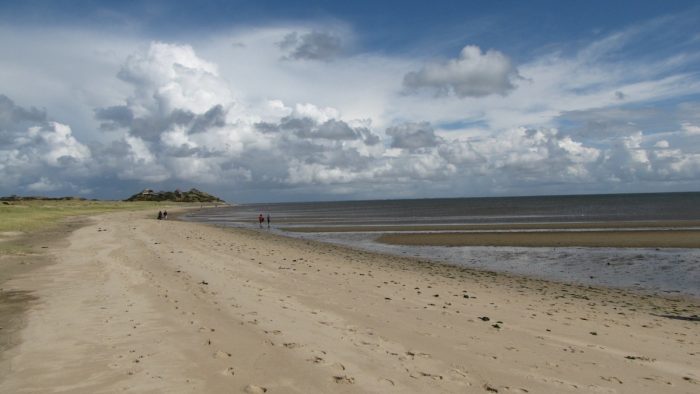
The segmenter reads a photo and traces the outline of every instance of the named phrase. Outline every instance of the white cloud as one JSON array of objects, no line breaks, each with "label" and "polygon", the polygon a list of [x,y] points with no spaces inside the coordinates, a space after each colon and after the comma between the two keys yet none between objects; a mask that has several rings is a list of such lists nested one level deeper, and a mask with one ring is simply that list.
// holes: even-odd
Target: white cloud
[{"label": "white cloud", "polygon": [[189,45],[175,45],[158,42],[152,42],[147,50],[130,56],[118,74],[119,78],[133,86],[134,92],[127,101],[127,105],[135,117],[142,118],[171,112],[176,109],[188,110],[198,115],[219,104],[232,101],[231,93],[225,81],[221,80],[218,74],[217,66],[198,57]]},{"label": "white cloud", "polygon": [[30,127],[27,131],[28,137],[32,140],[31,147],[35,152],[36,156],[49,165],[54,167],[63,166],[70,162],[79,163],[87,161],[90,157],[90,152],[88,148],[76,140],[72,135],[70,127],[56,122],[48,122],[46,125]]},{"label": "white cloud", "polygon": [[[369,53],[346,54],[343,58],[332,62],[300,61],[280,61],[278,43],[286,35],[292,32],[308,32],[314,29],[302,26],[264,27],[234,30],[193,44],[199,55],[219,65],[220,74],[239,94],[243,106],[262,116],[269,101],[277,100],[286,103],[293,108],[298,104],[310,103],[319,108],[334,108],[342,110],[343,116],[348,119],[370,119],[377,129],[383,129],[391,124],[393,116],[389,108],[401,83],[401,77],[415,65],[405,59]],[[352,32],[342,28],[333,31],[345,42],[352,41]],[[231,42],[246,43],[243,47],[231,47]]]},{"label": "white cloud", "polygon": [[664,140],[659,140],[661,141],[657,141],[654,145],[655,148],[664,149],[666,149],[670,147],[670,145],[668,141]]},{"label": "white cloud", "polygon": [[517,76],[517,70],[507,56],[497,50],[489,50],[483,54],[479,46],[469,45],[462,49],[459,58],[450,60],[445,63],[434,63],[426,65],[418,71],[408,73],[404,76],[403,85],[407,92],[412,93],[425,89],[439,95],[446,95],[452,93],[459,97],[481,97],[496,94],[504,95],[515,88],[513,81]]},{"label": "white cloud", "polygon": [[0,168],[0,188],[17,191],[17,189],[38,192],[72,189],[76,188],[68,181],[73,179],[84,180],[88,177],[92,157],[89,148],[74,137],[69,126],[56,122],[46,120],[46,114],[33,108],[28,109],[15,105],[13,101],[5,96],[0,96]]},{"label": "white cloud", "polygon": [[[153,43],[148,49],[130,56],[119,75],[135,87],[123,105],[100,109],[95,113],[105,121],[105,128],[125,131],[124,144],[112,153],[111,167],[124,179],[138,179],[144,181],[164,181],[168,179],[195,179],[199,182],[214,184],[225,178],[229,182],[299,182],[303,179],[323,180],[340,179],[333,172],[348,172],[347,160],[365,164],[358,157],[369,154],[378,140],[362,120],[343,121],[337,109],[304,103],[288,106],[280,99],[268,99],[256,108],[233,101],[228,82],[218,76],[214,65],[198,57],[190,47]],[[204,106],[201,100],[190,101],[191,97],[207,97]],[[294,164],[298,157],[304,157],[296,170]],[[318,169],[310,172],[303,169],[304,165]],[[182,92],[190,92],[185,99],[181,99]]]},{"label": "white cloud", "polygon": [[[0,187],[4,190],[97,190],[109,181],[129,185],[198,183],[223,191],[276,189],[282,197],[290,190],[337,194],[354,190],[357,197],[514,193],[588,191],[615,190],[616,184],[627,186],[691,182],[698,177],[700,147],[697,108],[689,103],[670,110],[652,109],[656,100],[676,99],[700,92],[700,80],[682,71],[695,63],[692,57],[676,57],[673,62],[648,62],[606,56],[630,43],[629,33],[604,39],[567,54],[555,51],[515,65],[501,52],[466,46],[459,57],[442,63],[376,53],[344,52],[342,61],[280,61],[280,41],[297,31],[295,46],[286,47],[290,56],[315,29],[302,26],[262,27],[218,33],[187,44],[96,37],[65,42],[67,53],[74,54],[85,48],[96,50],[95,43],[104,38],[100,61],[106,64],[102,72],[87,58],[88,85],[105,81],[89,99],[64,100],[75,92],[65,87],[48,89],[50,95],[64,99],[43,101],[21,93],[23,107],[0,95]],[[77,87],[80,78],[56,71],[38,70],[37,75],[60,85],[64,77]],[[75,123],[62,120],[66,105],[74,105],[84,112]],[[72,74],[80,75],[81,66],[40,45],[61,64],[73,66]],[[402,93],[401,89],[450,92],[439,97]],[[22,90],[0,72],[0,85],[16,93]],[[37,54],[18,62],[36,67]],[[352,33],[332,31],[344,44]],[[40,92],[27,75],[22,76],[31,91]],[[313,60],[312,47],[306,55],[297,60]],[[3,71],[9,60],[0,60]]]},{"label": "white cloud", "polygon": [[25,107],[34,106],[54,115],[56,120],[71,127],[75,136],[80,140],[105,140],[110,136],[94,132],[100,123],[93,116],[93,108],[104,106],[125,95],[129,87],[115,77],[126,57],[136,49],[142,40],[128,34],[110,34],[103,31],[93,31],[52,26],[34,27],[18,23],[0,25],[0,53],[12,56],[0,56],[0,93],[8,96]]},{"label": "white cloud", "polygon": [[326,122],[339,116],[339,113],[337,109],[330,107],[320,108],[312,104],[308,103],[302,104],[297,104],[292,112],[292,116],[298,118],[310,118],[316,122],[321,123]]},{"label": "white cloud", "polygon": [[329,61],[337,57],[343,51],[343,43],[341,38],[337,35],[331,32],[325,32],[313,30],[302,34],[295,31],[287,34],[278,44],[279,48],[287,53],[284,59],[301,60],[314,60]]},{"label": "white cloud", "polygon": [[59,190],[64,186],[54,182],[46,177],[42,177],[35,182],[28,185],[27,190],[34,192],[50,192]]},{"label": "white cloud", "polygon": [[413,151],[423,148],[435,147],[440,142],[433,129],[428,122],[422,122],[420,123],[407,123],[391,127],[386,130],[386,134],[392,138],[391,147],[406,149]]},{"label": "white cloud", "polygon": [[695,125],[690,123],[683,123],[682,125],[682,129],[686,134],[695,135],[700,134],[700,126]]}]

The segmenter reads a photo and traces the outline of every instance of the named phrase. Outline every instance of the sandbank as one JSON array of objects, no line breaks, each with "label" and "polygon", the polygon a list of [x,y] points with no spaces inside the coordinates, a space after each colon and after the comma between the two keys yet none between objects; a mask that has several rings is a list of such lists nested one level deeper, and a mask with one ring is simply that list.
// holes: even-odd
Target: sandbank
[{"label": "sandbank", "polygon": [[437,233],[394,233],[384,234],[377,238],[377,242],[395,245],[430,246],[506,246],[529,247],[608,247],[631,248],[700,248],[700,230],[637,230],[617,231],[521,231],[467,232],[457,233],[453,232]]},{"label": "sandbank", "polygon": [[685,229],[700,228],[700,221],[690,220],[677,220],[673,221],[665,220],[663,221],[614,221],[598,222],[594,221],[580,222],[553,222],[531,223],[494,223],[472,224],[424,224],[418,225],[414,224],[408,225],[344,225],[322,226],[317,225],[311,226],[289,226],[289,223],[281,223],[284,231],[305,233],[320,232],[420,232],[443,231],[472,231],[515,230],[559,230],[608,229]]}]

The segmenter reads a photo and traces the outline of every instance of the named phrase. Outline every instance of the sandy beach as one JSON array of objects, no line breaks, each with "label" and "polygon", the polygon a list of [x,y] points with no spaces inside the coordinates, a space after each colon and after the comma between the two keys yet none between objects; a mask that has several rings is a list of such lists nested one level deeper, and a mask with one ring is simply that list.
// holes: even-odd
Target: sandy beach
[{"label": "sandy beach", "polygon": [[[122,212],[95,216],[63,236],[37,240],[45,254],[2,258],[2,265],[19,267],[2,281],[2,294],[23,296],[13,304],[3,298],[0,336],[5,344],[0,357],[0,393],[110,393],[115,392],[232,393],[388,393],[696,393],[700,388],[700,302],[689,299],[670,299],[631,294],[618,290],[576,286],[490,273],[377,254],[250,230],[225,229],[174,220],[156,221],[142,212]],[[12,331],[5,328],[5,316],[16,316]]]}]

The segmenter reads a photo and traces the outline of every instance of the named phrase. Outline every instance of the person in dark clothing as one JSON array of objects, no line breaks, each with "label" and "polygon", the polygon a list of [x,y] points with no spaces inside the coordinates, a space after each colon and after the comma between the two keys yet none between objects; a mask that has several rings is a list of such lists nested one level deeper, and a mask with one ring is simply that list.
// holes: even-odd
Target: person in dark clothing
[{"label": "person in dark clothing", "polygon": [[167,220],[168,215],[167,211],[164,211],[163,214],[163,220]]},{"label": "person in dark clothing", "polygon": [[160,210],[158,213],[157,220],[162,220],[163,218],[163,214]]},{"label": "person in dark clothing", "polygon": [[267,214],[267,227],[269,230],[270,226],[271,218],[270,219],[270,214]]}]

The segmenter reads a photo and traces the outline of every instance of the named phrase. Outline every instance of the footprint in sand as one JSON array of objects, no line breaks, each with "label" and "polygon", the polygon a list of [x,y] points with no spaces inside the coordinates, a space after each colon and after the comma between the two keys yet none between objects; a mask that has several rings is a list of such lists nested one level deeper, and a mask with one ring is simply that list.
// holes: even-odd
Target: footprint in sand
[{"label": "footprint in sand", "polygon": [[610,377],[602,376],[601,375],[601,379],[605,381],[614,383],[623,384],[623,382],[618,378],[614,376],[608,376]]},{"label": "footprint in sand", "polygon": [[340,384],[353,384],[356,382],[355,381],[354,377],[349,377],[345,375],[340,376],[340,375],[336,376],[333,376],[335,383]]},{"label": "footprint in sand", "polygon": [[217,350],[217,351],[213,353],[213,357],[217,359],[223,359],[228,358],[232,356],[232,354],[225,352],[221,350]]},{"label": "footprint in sand", "polygon": [[430,354],[416,351],[407,351],[406,354],[408,356],[412,359],[416,358],[414,357],[430,358]]},{"label": "footprint in sand", "polygon": [[228,368],[222,371],[221,370],[221,375],[228,376],[233,376],[235,375],[235,371],[233,367],[228,367]]},{"label": "footprint in sand", "polygon": [[521,393],[529,393],[529,390],[528,390],[524,388],[514,388],[507,386],[505,386],[504,389],[506,392]]},{"label": "footprint in sand", "polygon": [[316,356],[312,358],[307,360],[315,364],[319,364],[325,361],[324,360],[322,357],[320,357]]},{"label": "footprint in sand", "polygon": [[268,390],[267,388],[250,384],[244,388],[244,392],[251,394],[258,394],[267,392]]},{"label": "footprint in sand", "polygon": [[420,376],[421,377],[425,377],[430,378],[434,380],[443,380],[444,378],[442,375],[430,373],[428,372],[420,371],[418,372]]}]

